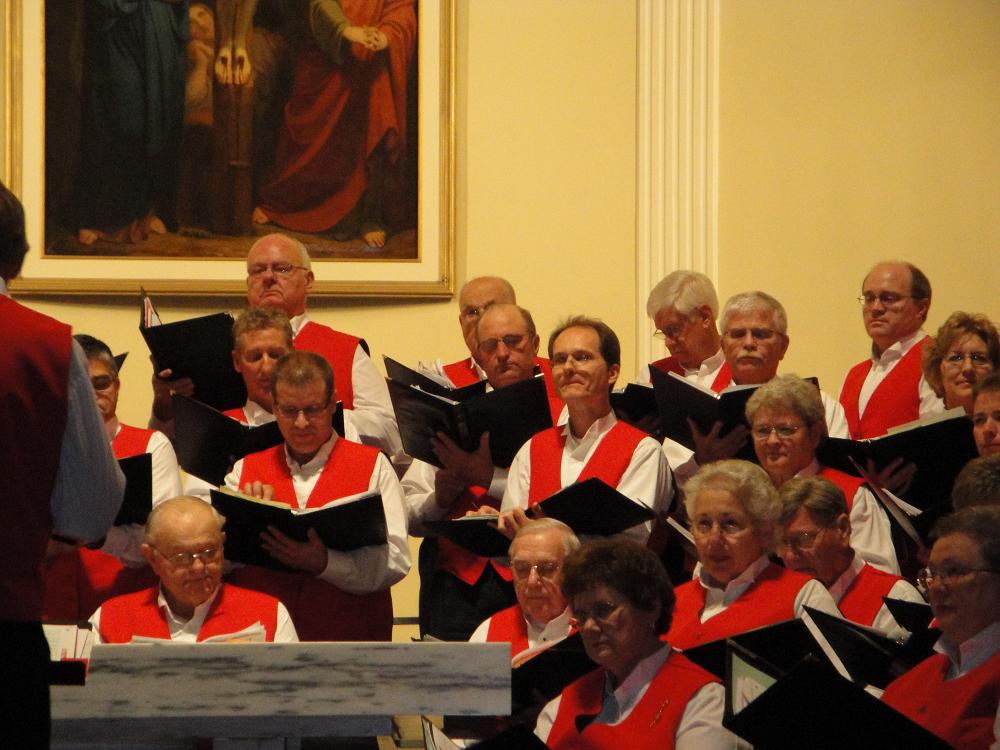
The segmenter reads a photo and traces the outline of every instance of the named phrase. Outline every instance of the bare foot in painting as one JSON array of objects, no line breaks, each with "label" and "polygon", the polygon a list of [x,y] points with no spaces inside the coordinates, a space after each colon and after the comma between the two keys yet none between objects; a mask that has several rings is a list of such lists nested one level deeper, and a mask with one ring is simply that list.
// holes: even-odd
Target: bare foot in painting
[{"label": "bare foot in painting", "polygon": [[362,238],[369,247],[383,247],[386,240],[386,232],[382,230],[372,230],[374,231],[363,232]]},{"label": "bare foot in painting", "polygon": [[167,233],[167,230],[162,220],[156,215],[149,216],[147,227],[148,231],[156,234],[163,235]]},{"label": "bare foot in painting", "polygon": [[87,246],[91,245],[96,241],[101,238],[101,234],[97,231],[89,229],[80,229],[78,232],[78,242],[83,245]]},{"label": "bare foot in painting", "polygon": [[259,207],[255,207],[252,213],[252,221],[257,224],[264,224],[269,223],[270,220],[266,213]]}]

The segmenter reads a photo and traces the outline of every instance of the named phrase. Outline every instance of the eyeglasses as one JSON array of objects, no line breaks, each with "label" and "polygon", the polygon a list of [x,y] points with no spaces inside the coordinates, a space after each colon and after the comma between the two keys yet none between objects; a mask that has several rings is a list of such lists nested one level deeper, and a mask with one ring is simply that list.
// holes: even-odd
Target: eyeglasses
[{"label": "eyeglasses", "polygon": [[865,308],[872,308],[878,301],[884,308],[891,308],[900,304],[906,299],[915,299],[910,295],[905,295],[889,292],[882,292],[877,295],[871,292],[866,292],[855,299]]},{"label": "eyeglasses", "polygon": [[784,537],[778,545],[782,548],[792,548],[798,550],[807,550],[812,548],[815,544],[816,539],[823,530],[812,532],[800,532]]},{"label": "eyeglasses", "polygon": [[579,629],[591,619],[599,626],[605,626],[610,625],[617,614],[624,606],[624,604],[615,604],[605,601],[594,603],[592,610],[587,610],[575,607],[572,607],[573,616],[569,620],[571,626]]},{"label": "eyeglasses", "polygon": [[507,349],[514,350],[519,350],[528,337],[527,333],[509,334],[499,338],[490,338],[479,342],[479,348],[482,352],[489,353],[494,353],[502,342]]},{"label": "eyeglasses", "polygon": [[752,432],[755,440],[763,442],[767,440],[772,433],[776,433],[781,440],[792,438],[803,426],[777,425],[773,426],[769,425],[762,425],[753,428]]},{"label": "eyeglasses", "polygon": [[550,360],[550,364],[552,368],[565,366],[571,359],[577,364],[583,364],[588,363],[597,359],[597,355],[586,351],[580,351],[572,353],[557,353],[552,356]]},{"label": "eyeglasses", "polygon": [[660,340],[670,339],[676,341],[691,323],[691,321],[688,317],[683,320],[654,331],[653,336]]},{"label": "eyeglasses", "polygon": [[284,263],[275,263],[270,265],[264,264],[256,264],[248,267],[247,271],[250,278],[257,278],[266,274],[269,270],[276,276],[282,278],[288,278],[295,270],[308,270],[308,267]]},{"label": "eyeglasses", "polygon": [[91,379],[91,385],[95,391],[104,391],[111,387],[115,380],[110,376],[97,376],[92,378]]},{"label": "eyeglasses", "polygon": [[322,416],[329,406],[330,402],[328,401],[320,405],[311,405],[304,407],[300,407],[289,405],[275,405],[275,409],[276,413],[286,419],[292,420],[296,419],[301,412],[308,421],[313,421]]},{"label": "eyeglasses", "polygon": [[738,341],[744,339],[748,332],[755,341],[765,341],[770,339],[776,335],[782,335],[772,329],[755,327],[753,328],[736,328],[727,330],[724,335],[728,338],[734,341]]},{"label": "eyeglasses", "polygon": [[204,565],[215,562],[219,557],[222,551],[221,547],[213,547],[194,552],[181,552],[169,555],[165,554],[155,547],[152,547],[173,566],[179,568],[188,568],[194,565],[195,560],[201,560]]},{"label": "eyeglasses", "polygon": [[561,563],[554,561],[544,561],[536,563],[516,559],[511,561],[511,567],[515,579],[520,580],[527,580],[530,576],[533,569],[536,572],[539,578],[550,580],[554,578],[561,568]]},{"label": "eyeglasses", "polygon": [[954,369],[960,369],[968,358],[972,367],[976,369],[990,368],[992,366],[987,353],[978,351],[967,354],[958,351],[954,351],[943,360],[943,364],[947,367]]},{"label": "eyeglasses", "polygon": [[951,566],[938,569],[927,567],[918,572],[916,579],[919,585],[924,589],[928,588],[930,584],[935,582],[939,585],[950,586],[956,585],[970,576],[980,572],[991,573],[996,573],[1000,571],[989,568],[964,568]]},{"label": "eyeglasses", "polygon": [[750,528],[749,524],[733,519],[723,519],[719,521],[707,518],[698,518],[693,521],[691,526],[692,531],[695,535],[704,536],[709,536],[714,528],[718,527],[723,536],[732,538],[740,535]]}]

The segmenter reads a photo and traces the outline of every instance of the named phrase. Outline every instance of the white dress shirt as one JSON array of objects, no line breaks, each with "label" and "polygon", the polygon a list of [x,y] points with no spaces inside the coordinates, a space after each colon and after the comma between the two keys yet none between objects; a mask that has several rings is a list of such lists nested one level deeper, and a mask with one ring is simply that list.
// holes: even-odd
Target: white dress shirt
[{"label": "white dress shirt", "polygon": [[[160,587],[157,599],[158,605],[165,618],[172,642],[185,643],[195,643],[211,606],[221,590],[220,585],[206,601],[195,607],[192,617],[188,620],[174,615]],[[293,643],[299,640],[296,631],[286,608],[283,603],[277,602],[276,624],[273,643]],[[101,608],[99,607],[89,619],[93,627],[94,642],[98,644],[103,643],[100,633]]]},{"label": "white dress shirt", "polygon": [[[328,560],[326,568],[318,577],[349,593],[362,594],[386,589],[404,577],[411,565],[407,536],[406,513],[401,487],[392,466],[383,454],[379,454],[367,490],[378,490],[381,494],[387,529],[387,545],[363,547],[349,552],[327,549]],[[291,476],[299,509],[305,508],[337,440],[341,439],[334,433],[309,462],[301,465],[290,456],[285,445],[285,457]],[[224,480],[228,488],[239,491],[239,481],[243,466],[243,459],[239,459]]]},{"label": "white dress shirt", "polygon": [[[670,470],[659,444],[652,437],[644,437],[638,444],[626,469],[617,486],[618,491],[633,501],[650,509],[660,516],[670,504]],[[562,453],[560,478],[561,486],[565,487],[575,482],[598,446],[618,421],[612,411],[592,424],[582,438],[574,437],[568,423],[562,428],[566,441]],[[531,470],[529,440],[516,454],[509,471],[507,485],[501,504],[501,512],[528,507]],[[621,534],[644,544],[650,533],[653,522],[646,522],[626,530]]]},{"label": "white dress shirt", "polygon": [[[724,685],[712,682],[702,687],[691,696],[682,715],[675,734],[675,750],[719,750],[740,747],[741,743],[737,737],[721,726],[725,703]],[[671,651],[669,644],[664,646],[640,661],[618,688],[613,688],[608,676],[605,681],[603,707],[593,722],[612,726],[619,724],[626,719],[645,694],[654,677],[664,665]],[[537,720],[535,733],[543,742],[547,740],[558,712],[561,699],[561,695],[546,704]],[[628,737],[622,737],[623,746],[630,745]]]},{"label": "white dress shirt", "polygon": [[[928,335],[921,329],[911,335],[896,342],[879,355],[873,343],[871,357],[872,365],[862,385],[858,400],[858,415],[862,416],[874,392],[906,354]],[[919,402],[919,418],[945,411],[943,401],[934,391],[921,373],[918,386]]]},{"label": "white dress shirt", "polygon": [[[896,640],[904,640],[909,637],[910,633],[898,623],[892,615],[887,606],[883,603],[870,626],[890,638]],[[838,605],[847,591],[866,564],[865,560],[856,554],[850,564],[841,575],[829,588],[830,593]],[[917,589],[905,580],[898,580],[891,588],[887,595],[889,598],[923,604],[927,603]]]},{"label": "white dress shirt", "polygon": [[[721,348],[716,353],[701,362],[697,368],[690,369],[681,365],[684,378],[706,389],[711,389],[720,370],[725,362],[725,358]],[[640,370],[636,382],[641,385],[651,385],[651,376],[649,370],[650,364],[646,364]]]}]

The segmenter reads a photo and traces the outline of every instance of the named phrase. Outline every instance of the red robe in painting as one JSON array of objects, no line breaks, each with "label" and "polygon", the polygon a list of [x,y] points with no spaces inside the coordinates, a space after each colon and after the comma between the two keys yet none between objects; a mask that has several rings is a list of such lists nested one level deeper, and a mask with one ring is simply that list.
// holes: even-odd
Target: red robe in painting
[{"label": "red robe in painting", "polygon": [[385,161],[379,167],[381,174],[382,213],[388,222],[397,223],[403,215],[403,176],[406,134],[407,69],[415,48],[417,23],[413,0],[343,0],[344,15],[356,26],[374,26],[388,37],[388,48],[375,53],[347,40],[341,64],[336,64],[307,36],[295,68],[291,94],[285,106],[274,170],[260,190],[259,205],[272,222],[296,231],[315,233],[331,229],[356,206],[369,185],[368,163],[381,143]]}]

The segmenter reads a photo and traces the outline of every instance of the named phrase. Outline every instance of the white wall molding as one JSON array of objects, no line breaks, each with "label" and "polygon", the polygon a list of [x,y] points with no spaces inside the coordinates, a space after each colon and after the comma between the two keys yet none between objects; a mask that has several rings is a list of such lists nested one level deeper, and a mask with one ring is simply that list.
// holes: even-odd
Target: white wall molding
[{"label": "white wall molding", "polygon": [[718,284],[717,250],[719,51],[720,11],[719,0],[637,0],[637,116],[636,173],[637,177],[636,248],[636,371],[654,358],[663,356],[651,337],[654,327],[645,315],[645,301],[651,287],[671,270],[686,268],[703,272]]}]

